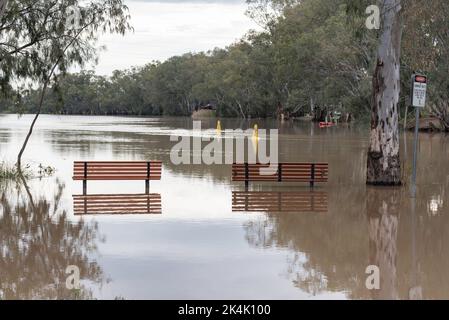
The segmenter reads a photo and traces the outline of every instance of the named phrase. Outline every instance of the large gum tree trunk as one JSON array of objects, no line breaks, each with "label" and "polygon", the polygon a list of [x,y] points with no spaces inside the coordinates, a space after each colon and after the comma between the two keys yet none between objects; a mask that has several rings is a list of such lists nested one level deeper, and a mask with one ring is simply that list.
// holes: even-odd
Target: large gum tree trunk
[{"label": "large gum tree trunk", "polygon": [[6,8],[6,7],[8,0],[0,0],[0,18],[1,18]]},{"label": "large gum tree trunk", "polygon": [[400,89],[400,55],[402,32],[401,13],[402,9],[401,4],[401,0],[382,0],[380,40],[377,56],[377,63],[373,79],[373,91],[371,117],[371,123],[370,146],[368,154],[367,173],[367,184],[372,185],[401,185],[401,168],[399,152],[399,131],[398,108]]}]

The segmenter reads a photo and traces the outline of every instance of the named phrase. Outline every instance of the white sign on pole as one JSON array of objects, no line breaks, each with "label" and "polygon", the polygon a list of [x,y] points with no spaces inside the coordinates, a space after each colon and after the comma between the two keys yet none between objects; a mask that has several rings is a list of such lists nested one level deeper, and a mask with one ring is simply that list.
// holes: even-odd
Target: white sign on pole
[{"label": "white sign on pole", "polygon": [[424,108],[426,103],[427,80],[427,77],[422,75],[414,75],[412,78],[412,106],[415,107],[420,108]]}]

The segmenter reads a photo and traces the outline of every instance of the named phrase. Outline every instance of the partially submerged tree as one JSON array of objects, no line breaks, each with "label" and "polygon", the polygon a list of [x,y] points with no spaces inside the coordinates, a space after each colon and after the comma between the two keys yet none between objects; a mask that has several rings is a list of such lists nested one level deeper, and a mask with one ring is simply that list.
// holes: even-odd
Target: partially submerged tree
[{"label": "partially submerged tree", "polygon": [[87,2],[79,0],[64,1],[60,0],[9,0],[8,4],[3,15],[0,20],[0,57],[3,76],[0,82],[3,91],[7,90],[12,82],[18,83],[26,81],[41,85],[41,93],[37,110],[17,159],[17,167],[21,168],[21,159],[40,113],[47,89],[51,83],[57,83],[58,75],[64,73],[71,67],[76,65],[82,67],[88,62],[96,59],[97,49],[95,45],[99,34],[108,32],[124,34],[129,28],[127,8],[121,0],[91,0]]},{"label": "partially submerged tree", "polygon": [[367,184],[374,185],[401,185],[401,167],[399,151],[399,119],[398,108],[401,84],[400,79],[400,58],[401,52],[402,26],[401,12],[402,10],[401,0],[382,0],[381,5],[381,18],[380,39],[377,54],[377,61],[375,71],[373,77],[373,82],[370,143],[368,155],[367,176]]}]

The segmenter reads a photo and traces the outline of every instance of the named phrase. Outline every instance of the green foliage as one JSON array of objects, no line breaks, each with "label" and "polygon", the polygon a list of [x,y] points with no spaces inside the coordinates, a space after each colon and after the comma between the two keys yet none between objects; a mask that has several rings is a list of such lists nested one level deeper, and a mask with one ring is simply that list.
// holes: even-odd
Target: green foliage
[{"label": "green foliage", "polygon": [[27,166],[20,171],[18,170],[16,166],[14,166],[10,165],[5,162],[0,162],[0,181],[19,181],[21,177],[22,177],[26,179],[31,178],[32,174],[29,169],[29,166]]},{"label": "green foliage", "polygon": [[[211,51],[173,57],[164,62],[153,62],[145,66],[123,71],[115,71],[111,77],[102,77],[87,71],[61,76],[53,86],[42,112],[49,113],[117,115],[190,115],[195,108],[210,103],[216,106],[218,116],[241,117],[274,117],[280,105],[288,113],[300,116],[309,113],[312,105],[321,109],[352,113],[357,119],[368,119],[371,100],[373,63],[375,63],[378,31],[365,28],[366,17],[365,10],[373,1],[363,0],[248,0],[248,15],[259,21],[264,21],[264,32],[251,31],[239,41],[224,49],[215,49]],[[432,84],[430,91],[431,106],[449,121],[448,98],[448,30],[449,4],[444,0],[429,0],[424,6],[420,0],[411,0],[406,3],[404,14],[404,35],[401,72],[401,114],[408,100],[409,81],[412,71],[420,71],[429,74]],[[16,112],[19,105],[28,112],[35,112],[38,104],[39,91],[31,90],[21,94],[11,95],[8,101],[0,102],[0,111]]]},{"label": "green foliage", "polygon": [[[310,112],[310,102],[319,107],[358,113],[368,110],[369,65],[371,61],[371,43],[365,40],[355,40],[347,22],[346,9],[342,0],[335,1],[323,0],[304,0],[294,6],[294,1],[279,2],[274,5],[282,15],[276,18],[270,27],[264,33],[249,32],[244,38],[225,49],[216,49],[212,51],[173,57],[164,62],[154,62],[143,67],[124,71],[117,71],[109,78],[97,76],[90,72],[67,75],[60,79],[58,86],[54,86],[43,111],[47,113],[90,114],[189,115],[195,108],[210,103],[216,106],[218,116],[257,117],[274,117],[279,106],[292,113],[300,115]],[[38,91],[32,91],[22,100],[27,111],[34,111],[38,100]]]},{"label": "green foliage", "polygon": [[55,168],[41,164],[38,165],[37,168],[33,168],[29,163],[19,171],[17,166],[9,164],[5,162],[0,162],[0,181],[11,181],[20,182],[21,178],[29,179],[34,178],[41,178],[53,176],[55,172]]},{"label": "green foliage", "polygon": [[[0,86],[3,92],[10,91],[12,82],[21,83],[25,81],[44,83],[51,80],[53,66],[57,65],[58,73],[65,73],[69,67],[75,65],[82,66],[88,61],[95,59],[96,55],[95,43],[99,32],[123,33],[129,29],[127,9],[120,0],[91,0],[87,1],[75,0],[9,0],[4,13],[0,18],[0,59],[1,63]],[[70,8],[80,8],[75,24],[71,23]]]}]

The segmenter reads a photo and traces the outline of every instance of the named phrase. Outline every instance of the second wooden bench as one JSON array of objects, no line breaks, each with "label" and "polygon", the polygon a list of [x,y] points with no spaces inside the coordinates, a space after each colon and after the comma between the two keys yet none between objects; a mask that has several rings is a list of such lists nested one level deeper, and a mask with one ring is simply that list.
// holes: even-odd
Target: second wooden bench
[{"label": "second wooden bench", "polygon": [[269,172],[268,168],[272,167],[274,165],[264,164],[248,164],[250,163],[238,164],[234,163],[232,167],[232,181],[237,182],[245,182],[245,186],[248,188],[249,182],[308,182],[312,188],[317,183],[324,183],[328,181],[328,163],[282,163],[276,164],[274,172]]}]

